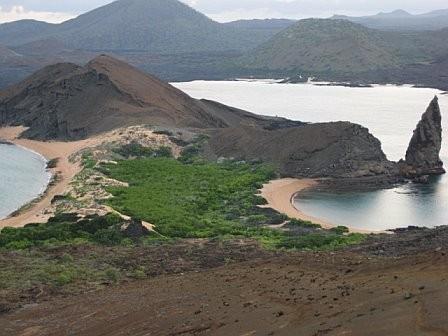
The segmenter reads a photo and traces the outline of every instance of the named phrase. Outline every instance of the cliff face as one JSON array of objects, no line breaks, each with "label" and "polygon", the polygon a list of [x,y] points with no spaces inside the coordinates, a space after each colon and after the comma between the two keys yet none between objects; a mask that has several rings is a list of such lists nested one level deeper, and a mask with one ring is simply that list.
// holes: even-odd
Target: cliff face
[{"label": "cliff face", "polygon": [[437,97],[435,97],[430,104],[426,111],[423,115],[415,130],[407,151],[405,160],[400,162],[401,170],[402,174],[407,177],[416,177],[424,175],[437,175],[445,173],[442,162],[440,158],[440,153],[442,142],[442,136],[441,113]]},{"label": "cliff face", "polygon": [[282,175],[296,177],[328,177],[351,178],[381,176],[395,174],[395,164],[387,159],[381,148],[381,143],[362,126],[346,122],[310,124],[297,127],[273,130],[269,130],[252,127],[243,127],[214,130],[209,143],[210,151],[218,156],[250,160],[255,160],[259,159],[274,164]]}]

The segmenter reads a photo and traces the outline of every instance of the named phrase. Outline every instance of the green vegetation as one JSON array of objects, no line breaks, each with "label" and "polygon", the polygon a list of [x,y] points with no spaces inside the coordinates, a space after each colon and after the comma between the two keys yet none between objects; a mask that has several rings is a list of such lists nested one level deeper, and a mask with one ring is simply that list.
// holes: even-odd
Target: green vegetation
[{"label": "green vegetation", "polygon": [[280,224],[288,220],[284,215],[258,207],[266,202],[256,193],[263,184],[274,177],[274,171],[268,167],[258,164],[238,163],[229,161],[221,164],[201,162],[200,160],[192,160],[189,152],[189,159],[178,160],[163,158],[157,158],[127,161],[120,161],[117,166],[110,164],[102,167],[102,171],[112,178],[128,183],[130,187],[112,187],[107,189],[115,196],[108,202],[111,206],[123,213],[136,218],[140,218],[156,225],[156,231],[165,237],[178,238],[244,237],[258,239],[268,248],[303,249],[332,249],[361,242],[364,236],[348,234],[347,229],[341,227],[329,231],[321,229],[319,225],[290,218],[288,226],[292,228],[305,228],[307,233],[298,234],[292,229],[290,233],[268,228],[267,224]]},{"label": "green vegetation", "polygon": [[57,158],[56,158],[49,160],[47,163],[47,169],[52,169],[56,168],[59,161],[59,159]]},{"label": "green vegetation", "polygon": [[[331,230],[322,230],[320,226],[312,223],[289,218],[271,209],[260,208],[266,201],[256,193],[264,183],[274,178],[274,170],[266,165],[227,161],[220,163],[205,162],[195,155],[204,139],[200,138],[184,150],[183,155],[178,161],[171,157],[171,151],[165,148],[149,149],[134,143],[115,149],[121,156],[142,158],[133,160],[122,160],[115,164],[102,164],[98,166],[91,156],[85,155],[83,159],[85,168],[83,173],[97,169],[112,178],[127,183],[128,187],[107,187],[108,190],[114,197],[107,202],[115,209],[123,214],[155,224],[157,237],[130,240],[121,230],[122,220],[118,215],[92,216],[81,219],[77,215],[60,213],[44,224],[30,224],[23,228],[5,228],[0,233],[0,250],[22,250],[35,247],[42,248],[54,246],[76,246],[82,244],[93,244],[109,246],[142,244],[162,239],[205,238],[247,238],[259,240],[266,247],[273,249],[332,249],[361,242],[364,236],[349,234],[347,227],[338,227]],[[287,231],[268,228],[269,225],[286,223]]]},{"label": "green vegetation", "polygon": [[94,243],[104,245],[117,245],[126,243],[127,239],[120,230],[120,225],[124,221],[116,215],[109,215],[102,217],[98,216],[94,216],[81,219],[72,214],[62,214],[50,219],[48,223],[40,224],[31,224],[21,228],[4,228],[0,234],[0,249],[13,250],[20,250],[32,247],[44,247],[66,245],[76,245],[88,243]]},{"label": "green vegetation", "polygon": [[155,149],[149,147],[145,147],[140,144],[136,142],[133,142],[114,149],[113,152],[127,159],[132,158],[142,158],[159,157],[163,157],[168,158],[173,156],[171,148],[167,147],[160,147]]},{"label": "green vegetation", "polygon": [[253,217],[260,214],[256,205],[265,202],[256,193],[263,183],[273,177],[273,171],[263,166],[254,166],[247,164],[228,163],[224,164],[198,163],[186,164],[172,159],[157,158],[141,160],[122,161],[117,165],[108,165],[110,177],[128,183],[129,187],[125,188],[117,187],[108,189],[115,197],[109,202],[116,210],[136,218],[140,218],[157,225],[157,231],[164,236],[180,238],[198,238],[215,237],[223,235],[244,235],[246,229],[245,222],[258,219]]}]

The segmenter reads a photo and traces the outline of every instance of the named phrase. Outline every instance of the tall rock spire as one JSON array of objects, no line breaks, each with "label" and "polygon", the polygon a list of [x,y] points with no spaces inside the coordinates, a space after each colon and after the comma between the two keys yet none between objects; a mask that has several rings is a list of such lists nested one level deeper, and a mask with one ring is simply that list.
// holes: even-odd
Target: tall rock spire
[{"label": "tall rock spire", "polygon": [[410,177],[429,175],[437,175],[445,173],[442,162],[440,158],[440,153],[442,142],[442,127],[441,122],[442,118],[437,95],[431,102],[425,113],[423,115],[415,130],[407,151],[405,161],[400,163],[403,175]]}]

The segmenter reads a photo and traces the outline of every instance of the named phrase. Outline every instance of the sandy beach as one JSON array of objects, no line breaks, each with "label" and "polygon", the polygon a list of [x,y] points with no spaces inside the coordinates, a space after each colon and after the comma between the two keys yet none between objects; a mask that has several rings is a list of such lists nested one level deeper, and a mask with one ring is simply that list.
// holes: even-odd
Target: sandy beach
[{"label": "sandy beach", "polygon": [[[306,214],[295,207],[293,201],[295,196],[302,191],[316,186],[319,182],[318,180],[310,179],[305,179],[286,178],[282,179],[274,180],[266,184],[265,184],[261,190],[261,196],[265,198],[268,202],[264,207],[271,208],[287,215],[291,218],[307,221],[309,221],[322,226],[322,228],[329,229],[334,228],[336,225],[322,219]],[[387,233],[382,231],[372,231],[353,228],[349,226],[350,233],[376,234],[381,233]]]},{"label": "sandy beach", "polygon": [[268,203],[265,207],[268,207],[283,213],[292,218],[312,222],[320,225],[324,228],[331,228],[335,226],[330,223],[315,217],[310,216],[302,212],[293,205],[293,199],[296,194],[306,189],[314,187],[318,184],[318,180],[309,179],[305,179],[283,178],[285,179],[274,180],[267,184],[265,184],[261,190],[261,196],[265,198]]},{"label": "sandy beach", "polygon": [[44,195],[34,204],[28,209],[16,216],[7,218],[0,221],[0,228],[7,227],[20,227],[30,223],[42,223],[47,221],[49,217],[44,211],[50,207],[53,197],[60,194],[63,194],[72,179],[81,169],[79,163],[74,163],[69,161],[69,157],[73,154],[85,148],[93,146],[97,144],[102,140],[99,137],[75,142],[47,142],[24,139],[18,139],[19,135],[26,129],[22,127],[5,127],[0,129],[0,139],[10,142],[34,151],[44,156],[47,160],[58,159],[57,167],[51,170],[53,175],[57,177],[54,183],[49,187]]}]

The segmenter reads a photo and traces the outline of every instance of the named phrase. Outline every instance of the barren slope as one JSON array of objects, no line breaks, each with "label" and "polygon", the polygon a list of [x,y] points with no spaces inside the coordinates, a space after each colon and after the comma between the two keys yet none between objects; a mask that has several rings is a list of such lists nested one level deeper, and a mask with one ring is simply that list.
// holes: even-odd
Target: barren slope
[{"label": "barren slope", "polygon": [[[252,259],[210,270],[207,263],[202,263],[203,270],[198,272],[197,263],[215,257],[219,260],[223,257],[217,248],[200,257],[200,248],[192,246],[187,254],[174,253],[175,247],[158,251],[155,246],[148,257],[156,260],[162,256],[167,272],[173,264],[175,275],[161,275],[149,280],[138,281],[101,291],[67,298],[57,298],[7,314],[0,315],[0,323],[8,335],[48,336],[53,335],[137,335],[301,335],[305,336],[324,335],[359,335],[372,336],[395,335],[399,336],[446,335],[448,330],[445,308],[448,302],[447,263],[446,248],[434,250],[435,239],[426,240],[425,234],[416,233],[413,245],[417,248],[416,254],[406,255],[411,250],[406,247],[400,249],[400,255],[386,253],[382,257],[375,256],[375,241],[358,251],[329,253],[304,252],[274,257],[260,251],[263,260]],[[386,249],[401,247],[396,243],[401,237],[389,238]],[[441,243],[446,244],[446,228],[438,233],[444,237]],[[234,254],[246,247],[233,247]],[[190,267],[192,272],[183,273]]]}]

